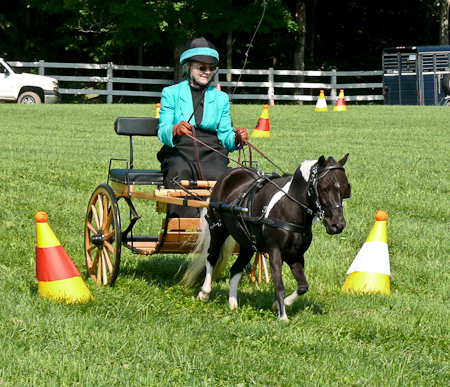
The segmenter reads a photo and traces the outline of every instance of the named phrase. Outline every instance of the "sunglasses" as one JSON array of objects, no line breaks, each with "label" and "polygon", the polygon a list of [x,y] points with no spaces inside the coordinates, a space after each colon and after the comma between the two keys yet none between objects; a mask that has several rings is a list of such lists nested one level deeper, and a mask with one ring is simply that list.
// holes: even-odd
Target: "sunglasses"
[{"label": "sunglasses", "polygon": [[206,70],[210,70],[208,71],[213,72],[216,70],[216,66],[215,65],[207,66],[197,66],[193,65],[191,66],[197,69],[201,72],[206,72]]}]

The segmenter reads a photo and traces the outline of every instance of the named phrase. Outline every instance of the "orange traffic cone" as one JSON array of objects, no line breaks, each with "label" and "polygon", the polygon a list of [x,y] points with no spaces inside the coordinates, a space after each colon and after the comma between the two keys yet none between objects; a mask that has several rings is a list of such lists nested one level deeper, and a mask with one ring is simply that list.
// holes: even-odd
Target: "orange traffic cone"
[{"label": "orange traffic cone", "polygon": [[216,88],[217,90],[221,91],[221,87],[220,83],[217,83]]},{"label": "orange traffic cone", "polygon": [[263,112],[261,114],[257,124],[255,127],[254,131],[252,133],[251,137],[256,138],[270,137],[269,111],[269,107],[266,103],[263,108]]},{"label": "orange traffic cone", "polygon": [[341,89],[337,100],[335,105],[333,109],[333,111],[339,111],[337,112],[347,111],[345,99],[344,95],[344,91],[345,90]]},{"label": "orange traffic cone", "polygon": [[156,111],[155,118],[159,118],[160,114],[160,111],[161,105],[162,104],[158,103],[156,105]]},{"label": "orange traffic cone", "polygon": [[387,241],[387,228],[386,224],[387,214],[383,211],[378,211],[375,216],[376,221],[367,239],[351,265],[347,272],[348,276],[343,286],[343,290],[353,291],[357,293],[374,293],[378,292],[386,294],[390,294],[390,269],[388,248]]},{"label": "orange traffic cone", "polygon": [[36,271],[36,277],[38,280],[38,293],[45,297],[59,301],[65,301],[69,303],[84,302],[92,299],[92,296],[81,277],[79,272],[47,223],[48,215],[44,212],[39,212],[34,216],[37,223]]},{"label": "orange traffic cone", "polygon": [[316,104],[315,111],[320,112],[328,111],[328,109],[326,101],[324,94],[324,90],[320,90],[320,93],[319,98]]}]

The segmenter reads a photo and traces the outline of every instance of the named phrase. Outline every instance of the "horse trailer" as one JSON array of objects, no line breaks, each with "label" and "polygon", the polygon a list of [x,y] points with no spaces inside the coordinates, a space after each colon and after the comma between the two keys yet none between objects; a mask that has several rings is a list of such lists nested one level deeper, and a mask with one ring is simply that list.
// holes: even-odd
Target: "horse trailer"
[{"label": "horse trailer", "polygon": [[424,46],[420,47],[410,46],[408,47],[396,47],[384,49],[382,61],[383,67],[383,77],[384,103],[387,105],[439,105],[450,106],[450,46]]}]

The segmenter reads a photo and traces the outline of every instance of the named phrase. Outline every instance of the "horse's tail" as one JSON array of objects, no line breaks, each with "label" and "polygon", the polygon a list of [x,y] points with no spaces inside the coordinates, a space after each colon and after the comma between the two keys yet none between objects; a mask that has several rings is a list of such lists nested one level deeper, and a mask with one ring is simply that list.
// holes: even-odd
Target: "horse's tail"
[{"label": "horse's tail", "polygon": [[[190,263],[180,283],[188,287],[192,287],[203,282],[205,278],[206,270],[205,270],[211,238],[209,226],[205,218],[206,210],[205,208],[201,214],[200,226],[202,230],[197,240],[194,251],[189,256],[191,259]],[[236,242],[230,235],[221,248],[219,258],[214,268],[213,275],[213,280],[218,278],[225,268],[232,253],[235,247]]]}]

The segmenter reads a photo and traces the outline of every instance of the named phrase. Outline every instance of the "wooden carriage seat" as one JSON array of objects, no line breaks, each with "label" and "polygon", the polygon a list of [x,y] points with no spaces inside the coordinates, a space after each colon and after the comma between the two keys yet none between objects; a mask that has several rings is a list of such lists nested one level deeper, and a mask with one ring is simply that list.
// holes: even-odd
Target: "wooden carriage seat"
[{"label": "wooden carriage seat", "polygon": [[[130,155],[129,160],[123,159],[111,159],[109,169],[108,180],[116,196],[125,198],[130,208],[133,217],[122,238],[123,243],[134,252],[141,254],[170,253],[189,253],[195,244],[200,228],[200,218],[172,219],[163,219],[160,234],[153,236],[147,236],[133,235],[131,231],[139,217],[131,199],[135,198],[152,200],[156,202],[156,212],[165,213],[168,203],[181,204],[186,194],[185,190],[163,189],[163,174],[160,170],[146,169],[134,169],[133,142],[133,136],[157,136],[158,118],[148,117],[118,117],[114,124],[115,132],[119,135],[130,136]],[[155,185],[154,193],[140,192],[137,187],[145,185]],[[201,183],[216,183],[214,182],[199,182],[203,188],[199,191],[195,190],[204,196],[209,196],[209,184],[205,185]],[[126,168],[110,168],[113,161],[126,163]],[[190,198],[189,205],[199,207],[199,202]],[[186,187],[190,187],[190,182],[186,182]]]},{"label": "wooden carriage seat", "polygon": [[157,136],[157,130],[159,119],[151,117],[120,117],[115,120],[114,126],[115,132],[119,135],[125,135],[130,137],[130,156],[128,168],[124,169],[109,169],[109,179],[114,182],[129,185],[152,185],[163,186],[163,174],[160,170],[146,169],[134,169],[133,146],[133,136]]}]

